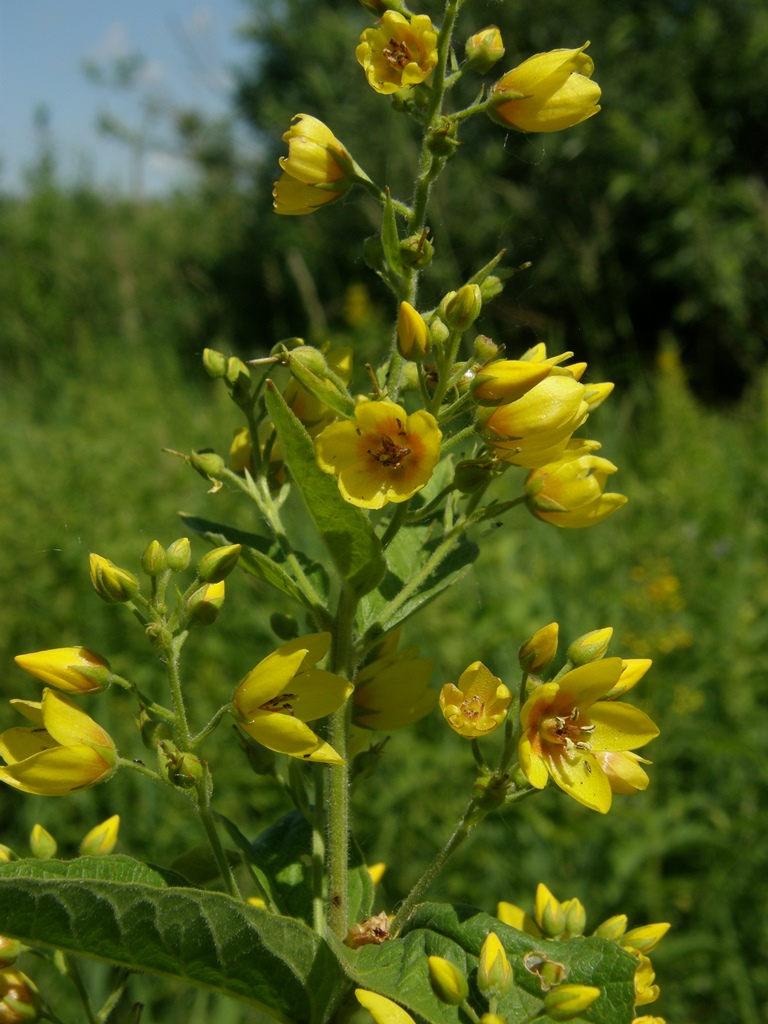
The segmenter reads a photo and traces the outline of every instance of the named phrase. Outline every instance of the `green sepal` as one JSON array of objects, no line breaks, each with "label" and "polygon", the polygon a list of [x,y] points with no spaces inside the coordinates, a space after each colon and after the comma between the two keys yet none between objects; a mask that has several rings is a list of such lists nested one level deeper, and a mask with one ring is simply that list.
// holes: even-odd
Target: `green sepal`
[{"label": "green sepal", "polygon": [[348,419],[354,418],[355,402],[346,389],[342,390],[327,377],[323,378],[314,373],[301,359],[294,357],[292,353],[288,353],[287,358],[288,364],[292,374],[298,381],[310,394],[339,415]]},{"label": "green sepal", "polygon": [[400,242],[395,211],[389,190],[387,188],[384,202],[381,237],[383,253],[388,265],[398,277],[402,277],[402,264],[400,250]]},{"label": "green sepal", "polygon": [[64,876],[59,862],[28,860],[0,865],[0,917],[5,935],[29,944],[93,958],[132,970],[152,973],[204,987],[256,1006],[269,1016],[280,1021],[323,1024],[332,1017],[345,988],[343,973],[325,941],[300,921],[271,914],[220,893],[188,888],[166,887],[156,872],[155,883],[127,880],[126,873],[145,878],[146,867],[121,856],[112,881],[103,877],[104,861],[114,864],[118,857],[87,857],[67,863]]},{"label": "green sepal", "polygon": [[358,596],[366,594],[378,584],[387,569],[381,545],[367,516],[359,509],[345,501],[341,495],[335,478],[324,472],[317,465],[312,440],[275,387],[268,382],[265,397],[267,408],[279,436],[286,464],[322,539],[340,576]]}]

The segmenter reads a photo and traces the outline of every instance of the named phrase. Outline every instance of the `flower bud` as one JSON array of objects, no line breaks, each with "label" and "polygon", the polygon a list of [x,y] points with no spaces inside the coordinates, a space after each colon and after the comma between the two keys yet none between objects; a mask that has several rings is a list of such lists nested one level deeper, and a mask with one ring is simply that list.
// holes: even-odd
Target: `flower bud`
[{"label": "flower bud", "polygon": [[574,984],[565,984],[549,991],[544,998],[544,1008],[550,1019],[561,1022],[570,1020],[581,1015],[585,1011],[602,995],[600,989],[596,987]]},{"label": "flower bud", "polygon": [[136,724],[140,732],[142,742],[146,749],[154,751],[161,740],[168,739],[170,735],[169,726],[167,722],[154,719],[149,714],[146,709],[142,708],[137,719],[135,719]]},{"label": "flower bud", "polygon": [[18,860],[18,856],[10,847],[0,844],[0,864],[7,863]]},{"label": "flower bud", "polygon": [[557,623],[553,622],[534,633],[520,648],[518,654],[518,658],[522,671],[538,675],[548,667],[553,661],[557,651],[559,627]]},{"label": "flower bud", "polygon": [[488,482],[490,473],[495,464],[494,459],[485,459],[463,460],[456,464],[454,475],[454,486],[462,493],[468,494],[476,491]]},{"label": "flower bud", "polygon": [[656,948],[671,926],[669,923],[656,923],[639,927],[626,932],[620,939],[620,944],[631,951],[646,955]]},{"label": "flower bud", "polygon": [[401,241],[399,245],[400,260],[404,266],[419,269],[424,269],[430,265],[434,251],[434,246],[428,235],[428,229],[420,234],[412,235]]},{"label": "flower bud", "polygon": [[225,595],[225,582],[220,582],[205,584],[193,592],[187,601],[186,608],[187,626],[202,626],[212,624],[216,619],[223,604]]},{"label": "flower bud", "polygon": [[560,903],[542,882],[538,884],[535,899],[535,919],[545,937],[552,938],[559,938],[565,932],[565,914]]},{"label": "flower bud", "polygon": [[246,381],[250,379],[250,371],[247,365],[243,361],[238,358],[233,356],[228,359],[226,371],[225,375],[230,384],[235,385],[242,381]]},{"label": "flower bud", "polygon": [[430,325],[430,336],[432,344],[437,346],[441,345],[447,340],[450,335],[450,330],[443,320],[436,316]]},{"label": "flower bud", "polygon": [[457,123],[446,117],[442,117],[436,127],[428,129],[426,144],[430,151],[437,157],[449,158],[454,155],[459,143],[457,136]]},{"label": "flower bud", "polygon": [[487,336],[480,334],[475,338],[474,345],[474,353],[477,359],[483,363],[490,362],[497,359],[502,348]]},{"label": "flower bud", "polygon": [[477,985],[483,995],[489,999],[499,999],[506,995],[510,992],[514,982],[511,966],[501,943],[495,932],[490,932],[484,942],[480,952],[477,979]]},{"label": "flower bud", "polygon": [[237,543],[216,548],[206,554],[199,562],[197,568],[197,574],[200,579],[208,583],[218,583],[227,577],[236,566],[243,546]]},{"label": "flower bud", "polygon": [[208,375],[214,379],[222,378],[226,375],[228,366],[228,358],[221,353],[213,349],[205,348],[203,352],[203,365]]},{"label": "flower bud", "polygon": [[508,1024],[507,1019],[497,1014],[486,1013],[481,1016],[480,1020],[480,1024]]},{"label": "flower bud", "polygon": [[561,904],[565,917],[565,936],[582,936],[586,925],[586,913],[582,903],[576,897]]},{"label": "flower bud", "polygon": [[223,458],[215,452],[208,450],[193,451],[189,458],[190,465],[205,479],[219,479],[222,475],[225,468],[225,463]]},{"label": "flower bud", "polygon": [[201,780],[203,773],[203,764],[193,753],[180,751],[171,741],[163,740],[158,746],[158,752],[160,763],[160,769],[170,783],[182,789],[191,789]]},{"label": "flower bud", "polygon": [[185,537],[175,541],[166,549],[166,553],[168,568],[177,573],[185,570],[189,565],[191,558],[191,547],[189,539]]},{"label": "flower bud", "polygon": [[488,71],[503,57],[505,50],[499,29],[495,26],[489,26],[474,34],[468,39],[465,45],[465,49],[467,60],[472,69],[483,75]]},{"label": "flower bud", "polygon": [[89,831],[80,843],[79,851],[82,856],[92,856],[107,855],[113,852],[117,842],[120,822],[120,815],[113,815]]},{"label": "flower bud", "polygon": [[462,332],[467,330],[480,314],[482,307],[482,294],[479,286],[475,284],[466,284],[456,292],[449,292],[440,304],[440,310],[441,316],[451,329]]},{"label": "flower bud", "polygon": [[32,856],[41,859],[50,859],[55,856],[57,849],[57,843],[51,834],[39,824],[35,824],[32,829],[30,836],[30,847]]},{"label": "flower bud", "polygon": [[30,978],[21,972],[12,968],[0,971],[0,1024],[29,1024],[40,1019],[40,1000],[37,988]]},{"label": "flower bud", "polygon": [[606,654],[613,632],[611,626],[592,631],[574,640],[568,648],[566,654],[567,659],[575,666],[581,666],[602,659]]},{"label": "flower bud", "polygon": [[277,637],[284,641],[289,641],[294,639],[299,636],[299,625],[294,617],[282,613],[274,612],[270,617],[270,626]]},{"label": "flower bud", "polygon": [[90,576],[91,582],[99,597],[108,603],[125,603],[131,600],[136,594],[138,590],[138,581],[133,574],[114,565],[111,561],[91,552],[89,556]]},{"label": "flower bud", "polygon": [[430,981],[437,997],[443,1002],[449,1005],[459,1005],[467,998],[469,991],[467,980],[453,963],[439,956],[430,956],[428,960]]},{"label": "flower bud", "polygon": [[49,685],[66,692],[74,692],[83,694],[101,692],[109,683],[111,673],[108,661],[100,656],[82,647],[72,647],[18,655],[14,659],[21,668]]},{"label": "flower bud", "polygon": [[598,926],[593,933],[596,937],[605,938],[614,941],[619,941],[626,931],[627,921],[627,916],[623,914],[609,918]]},{"label": "flower bud", "polygon": [[5,968],[14,963],[25,947],[18,940],[0,936],[0,969]]},{"label": "flower bud", "polygon": [[141,564],[143,570],[149,577],[155,577],[159,575],[168,568],[167,556],[165,550],[157,540],[153,540],[147,547],[142,555]]},{"label": "flower bud", "polygon": [[569,1021],[576,1017],[581,1017],[585,1010],[589,1010],[593,1003],[600,995],[600,989],[590,985],[559,985],[544,996],[544,1007],[550,1020],[557,1021]]},{"label": "flower bud", "polygon": [[328,370],[328,363],[323,353],[318,349],[309,345],[300,345],[291,351],[288,358],[289,365],[298,362],[301,366],[317,376],[323,377],[327,376]]},{"label": "flower bud", "polygon": [[404,359],[416,362],[420,362],[428,352],[430,347],[430,334],[427,324],[414,307],[407,302],[403,301],[400,306],[397,324],[398,351]]}]

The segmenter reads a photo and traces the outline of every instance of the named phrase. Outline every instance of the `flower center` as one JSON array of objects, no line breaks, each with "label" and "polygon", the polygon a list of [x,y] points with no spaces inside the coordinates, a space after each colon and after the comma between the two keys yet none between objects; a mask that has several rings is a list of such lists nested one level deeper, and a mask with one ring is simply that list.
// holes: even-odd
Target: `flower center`
[{"label": "flower center", "polygon": [[595,725],[582,722],[579,707],[574,707],[568,716],[548,716],[541,722],[540,733],[543,739],[549,742],[563,746],[569,751],[574,749],[587,750],[591,749],[588,737],[595,731]]},{"label": "flower center", "polygon": [[404,69],[412,60],[408,50],[404,43],[390,38],[389,46],[384,47],[382,51],[384,56],[391,66],[400,70]]},{"label": "flower center", "polygon": [[260,706],[260,710],[287,715],[291,717],[295,717],[295,712],[290,702],[291,700],[296,698],[297,695],[289,693],[284,693],[273,698]]},{"label": "flower center", "polygon": [[[388,468],[399,468],[406,457],[411,454],[411,449],[404,445],[397,443],[393,438],[388,435],[380,435],[380,442],[381,447],[377,450],[369,449],[368,454],[379,464]],[[399,436],[406,437],[405,432],[401,431]]]},{"label": "flower center", "polygon": [[459,707],[460,714],[466,722],[472,723],[475,728],[480,730],[496,728],[493,719],[489,719],[486,712],[486,702],[478,694],[473,694],[465,699]]}]

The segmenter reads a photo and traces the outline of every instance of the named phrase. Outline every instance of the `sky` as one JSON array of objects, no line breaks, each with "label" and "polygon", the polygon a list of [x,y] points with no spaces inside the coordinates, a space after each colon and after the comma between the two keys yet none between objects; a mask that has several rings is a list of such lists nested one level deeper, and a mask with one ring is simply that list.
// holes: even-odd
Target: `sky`
[{"label": "sky", "polygon": [[[243,22],[246,9],[243,0],[0,0],[0,192],[16,192],[24,188],[24,172],[40,153],[40,130],[35,128],[35,111],[45,107],[49,115],[49,133],[62,179],[70,182],[85,175],[98,186],[127,192],[135,185],[129,153],[123,144],[99,135],[95,126],[100,113],[110,113],[134,128],[141,123],[141,107],[137,98],[89,81],[82,68],[87,60],[105,68],[113,60],[138,52],[146,59],[141,71],[141,90],[161,102],[189,106],[213,115],[227,113],[233,82],[232,68],[246,60],[251,51],[237,36],[237,27]],[[153,153],[143,162],[143,191],[158,194],[181,182],[187,170],[183,163],[169,154]]]}]

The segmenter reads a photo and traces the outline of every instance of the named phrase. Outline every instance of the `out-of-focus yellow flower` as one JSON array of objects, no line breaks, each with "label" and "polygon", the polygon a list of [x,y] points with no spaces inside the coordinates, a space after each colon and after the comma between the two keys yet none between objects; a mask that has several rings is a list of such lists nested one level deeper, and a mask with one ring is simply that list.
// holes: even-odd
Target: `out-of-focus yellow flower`
[{"label": "out-of-focus yellow flower", "polygon": [[356,674],[352,718],[354,725],[372,730],[390,730],[404,727],[422,718],[434,708],[438,700],[438,691],[429,688],[434,665],[433,659],[417,657],[419,648],[414,647],[398,653],[394,650],[400,631],[396,630],[377,652],[375,657]]},{"label": "out-of-focus yellow flower", "polygon": [[568,375],[554,375],[550,374],[518,399],[489,410],[481,410],[478,419],[478,427],[484,440],[490,445],[498,458],[506,462],[533,469],[559,459],[565,450],[573,432],[585,422],[590,408],[585,399],[585,386]]},{"label": "out-of-focus yellow flower", "polygon": [[30,1024],[40,1019],[41,1001],[38,989],[32,980],[27,976],[14,968],[7,968],[0,971],[0,1023],[5,1024]]},{"label": "out-of-focus yellow flower", "polygon": [[463,672],[456,685],[449,683],[444,685],[439,694],[440,707],[447,722],[459,735],[472,739],[491,734],[506,718],[511,699],[511,691],[480,662],[476,661]]},{"label": "out-of-focus yellow flower", "polygon": [[616,493],[604,493],[607,477],[617,471],[617,467],[607,460],[584,450],[583,443],[571,441],[560,459],[533,470],[528,476],[525,487],[527,505],[533,514],[543,521],[559,527],[578,528],[594,525],[610,516],[627,502],[626,496]]},{"label": "out-of-focus yellow flower", "polygon": [[649,1015],[643,1015],[645,1016],[633,1018],[632,1024],[666,1024],[665,1019],[657,1016]]},{"label": "out-of-focus yellow flower", "polygon": [[390,94],[402,88],[409,88],[424,82],[437,64],[437,36],[429,16],[416,14],[409,19],[398,13],[388,9],[376,26],[362,31],[360,44],[356,47],[356,58],[365,71],[368,82],[374,90],[381,94]]},{"label": "out-of-focus yellow flower", "polygon": [[401,1007],[391,1000],[377,993],[357,988],[354,993],[360,1004],[369,1011],[376,1024],[415,1024],[413,1018]]},{"label": "out-of-focus yellow flower", "polygon": [[611,805],[613,787],[596,754],[600,752],[621,752],[642,746],[658,735],[659,729],[643,711],[621,702],[601,700],[617,683],[624,667],[620,658],[608,658],[575,668],[555,682],[545,683],[535,689],[521,710],[522,734],[519,745],[520,766],[531,784],[540,789],[546,785],[549,777],[570,796],[588,807],[606,814]]},{"label": "out-of-focus yellow flower", "polygon": [[386,871],[386,862],[377,862],[376,864],[368,865],[367,868],[369,875],[374,886],[378,885],[381,881]]},{"label": "out-of-focus yellow flower", "polygon": [[560,49],[534,55],[506,74],[492,87],[488,115],[499,124],[526,132],[552,132],[568,128],[584,121],[599,111],[600,87],[590,79],[594,69],[593,60],[583,52],[590,43],[585,43],[582,47],[575,49]]},{"label": "out-of-focus yellow flower", "polygon": [[233,714],[245,732],[267,748],[302,759],[333,764],[344,764],[343,760],[331,746],[317,736],[307,723],[327,716],[343,704],[354,688],[351,683],[329,672],[312,667],[326,655],[332,638],[328,632],[298,638],[282,646],[262,660],[244,679],[235,692],[232,703]]},{"label": "out-of-focus yellow flower", "polygon": [[83,647],[70,647],[14,656],[16,663],[27,672],[53,687],[66,692],[88,693],[99,692],[105,688],[111,675],[108,661]]},{"label": "out-of-focus yellow flower", "polygon": [[354,181],[354,162],[344,147],[323,122],[307,114],[296,114],[290,128],[282,137],[289,145],[289,154],[278,161],[284,173],[273,186],[274,212],[285,215],[299,215],[311,213],[320,207],[334,201],[344,195]]},{"label": "out-of-focus yellow flower", "polygon": [[620,940],[622,946],[634,953],[647,955],[657,947],[671,927],[670,923],[654,923],[635,928],[625,932]]},{"label": "out-of-focus yellow flower", "polygon": [[107,855],[113,852],[118,839],[120,816],[116,814],[107,819],[89,831],[80,843],[79,852],[84,856],[92,856]]},{"label": "out-of-focus yellow flower", "polygon": [[402,407],[389,401],[365,401],[356,407],[354,420],[338,421],[327,426],[315,439],[315,451],[318,464],[323,471],[336,475],[342,496],[351,503],[363,508],[379,509],[389,502],[406,501],[429,481],[440,454],[441,433],[434,416],[422,409],[408,416]]},{"label": "out-of-focus yellow flower", "polygon": [[33,728],[13,728],[0,735],[0,754],[7,764],[0,768],[0,780],[24,792],[52,796],[65,795],[106,781],[114,771],[117,756],[114,744],[109,735],[68,697],[46,688],[40,703],[18,700],[10,701],[21,714],[33,723]]}]

